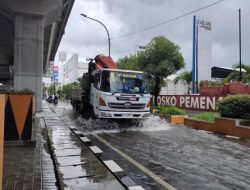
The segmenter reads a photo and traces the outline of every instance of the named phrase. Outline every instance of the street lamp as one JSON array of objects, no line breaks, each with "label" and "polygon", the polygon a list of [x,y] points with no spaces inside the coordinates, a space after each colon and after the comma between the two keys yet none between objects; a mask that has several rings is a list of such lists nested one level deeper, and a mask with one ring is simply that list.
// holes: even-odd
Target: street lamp
[{"label": "street lamp", "polygon": [[110,46],[111,46],[109,33],[105,25],[100,21],[93,18],[89,17],[85,14],[81,14],[81,16],[82,16],[95,21],[101,24],[105,29],[107,33],[108,37],[108,42],[109,54],[109,58],[110,56]]}]

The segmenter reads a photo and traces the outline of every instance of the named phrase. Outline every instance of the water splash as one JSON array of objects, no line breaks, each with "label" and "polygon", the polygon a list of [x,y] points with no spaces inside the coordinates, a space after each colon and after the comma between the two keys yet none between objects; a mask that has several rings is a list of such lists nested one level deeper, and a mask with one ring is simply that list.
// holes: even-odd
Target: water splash
[{"label": "water splash", "polygon": [[152,116],[147,119],[143,120],[125,120],[127,119],[121,120],[116,120],[96,119],[97,120],[89,119],[85,119],[81,117],[79,117],[74,120],[74,124],[79,127],[81,128],[84,133],[117,133],[123,131],[145,131],[150,132],[157,131],[168,130],[172,127],[169,123],[157,116]]},{"label": "water splash", "polygon": [[152,116],[145,120],[142,120],[140,123],[141,127],[133,127],[129,130],[136,131],[147,131],[147,132],[162,131],[168,130],[172,127],[170,123],[169,123],[164,119],[162,119],[158,116]]}]

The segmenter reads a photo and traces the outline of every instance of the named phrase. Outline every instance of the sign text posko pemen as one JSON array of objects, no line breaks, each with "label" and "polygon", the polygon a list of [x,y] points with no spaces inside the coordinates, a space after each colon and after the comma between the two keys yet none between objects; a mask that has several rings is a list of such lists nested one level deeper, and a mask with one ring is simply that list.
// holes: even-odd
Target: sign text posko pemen
[{"label": "sign text posko pemen", "polygon": [[[217,101],[223,97],[215,96],[211,96],[191,95],[160,95],[159,97],[158,95],[157,101],[158,105],[165,106],[175,106],[180,108],[197,110],[208,111],[215,111]],[[153,96],[153,100],[154,102],[154,98]]]}]

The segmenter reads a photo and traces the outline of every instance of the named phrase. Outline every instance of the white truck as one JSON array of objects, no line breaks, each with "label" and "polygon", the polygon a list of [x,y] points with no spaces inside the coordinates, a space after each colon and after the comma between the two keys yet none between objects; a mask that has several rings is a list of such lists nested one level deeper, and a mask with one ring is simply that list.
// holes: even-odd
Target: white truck
[{"label": "white truck", "polygon": [[73,89],[71,92],[71,103],[74,108],[81,111],[84,117],[87,118],[91,117],[94,118],[133,119],[139,119],[148,118],[150,114],[151,98],[149,91],[149,75],[140,71],[124,70],[117,69],[116,65],[111,58],[99,54],[95,59],[90,59],[88,73],[83,74],[82,81],[82,89]]}]

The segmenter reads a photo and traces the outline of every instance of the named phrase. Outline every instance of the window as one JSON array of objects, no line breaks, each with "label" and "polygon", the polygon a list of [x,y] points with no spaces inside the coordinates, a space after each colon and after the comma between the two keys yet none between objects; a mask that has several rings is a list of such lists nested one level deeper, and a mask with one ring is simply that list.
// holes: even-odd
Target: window
[{"label": "window", "polygon": [[148,81],[144,74],[142,73],[132,73],[117,71],[108,71],[106,70],[102,72],[101,86],[101,90],[102,90],[106,92],[111,92],[113,93],[118,92],[134,94],[135,93],[145,94],[149,92],[148,87]]},{"label": "window", "polygon": [[99,89],[100,79],[100,73],[95,73],[94,76],[94,84],[95,88]]}]

